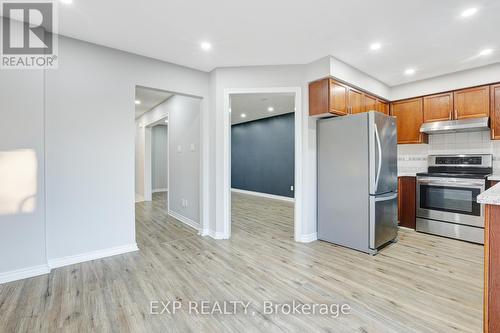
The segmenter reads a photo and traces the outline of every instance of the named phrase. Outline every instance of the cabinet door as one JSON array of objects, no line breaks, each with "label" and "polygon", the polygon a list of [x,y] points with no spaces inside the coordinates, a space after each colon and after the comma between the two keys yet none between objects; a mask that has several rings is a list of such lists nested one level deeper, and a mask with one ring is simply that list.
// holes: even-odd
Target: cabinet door
[{"label": "cabinet door", "polygon": [[315,116],[323,114],[327,114],[329,111],[329,79],[325,79],[313,82],[309,84],[309,116]]},{"label": "cabinet door", "polygon": [[362,93],[358,91],[353,89],[349,89],[349,109],[351,114],[353,114],[360,113],[364,111],[363,102],[363,95]]},{"label": "cabinet door", "polygon": [[377,100],[376,103],[376,111],[383,113],[387,115],[389,115],[389,104],[386,102],[379,100]]},{"label": "cabinet door", "polygon": [[366,112],[374,110],[377,111],[376,105],[377,103],[377,98],[373,97],[369,95],[364,94],[363,97],[364,111]]},{"label": "cabinet door", "polygon": [[424,97],[423,104],[424,102],[424,122],[428,122],[448,120],[452,120],[453,110],[453,93],[446,93]]},{"label": "cabinet door", "polygon": [[420,132],[420,128],[423,122],[423,98],[418,98],[414,99],[406,100],[391,103],[391,113],[397,120],[397,128],[398,144],[427,143],[427,135]]},{"label": "cabinet door", "polygon": [[481,117],[489,117],[490,99],[490,90],[489,86],[482,86],[484,87],[479,87],[461,90],[454,92],[454,97],[455,119],[463,119]]},{"label": "cabinet door", "polygon": [[491,127],[491,139],[496,140],[500,140],[500,84],[491,86],[490,91],[491,103],[490,107]]},{"label": "cabinet door", "polygon": [[414,229],[416,228],[416,177],[406,177],[398,177],[398,217],[399,225],[403,227]]},{"label": "cabinet door", "polygon": [[329,112],[333,114],[340,115],[348,115],[348,87],[342,84],[330,79],[329,96]]}]

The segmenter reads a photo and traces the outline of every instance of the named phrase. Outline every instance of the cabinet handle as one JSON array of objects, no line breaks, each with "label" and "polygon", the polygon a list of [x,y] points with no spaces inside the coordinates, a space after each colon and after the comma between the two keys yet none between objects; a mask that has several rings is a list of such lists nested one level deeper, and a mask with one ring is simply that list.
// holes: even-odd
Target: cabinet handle
[{"label": "cabinet handle", "polygon": [[454,111],[454,118],[457,119],[458,117],[458,111],[456,108]]}]

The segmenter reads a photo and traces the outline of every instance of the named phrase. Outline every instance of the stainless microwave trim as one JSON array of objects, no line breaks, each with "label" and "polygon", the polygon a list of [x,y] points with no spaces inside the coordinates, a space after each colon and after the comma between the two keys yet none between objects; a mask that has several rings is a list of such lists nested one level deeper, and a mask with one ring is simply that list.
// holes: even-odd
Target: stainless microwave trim
[{"label": "stainless microwave trim", "polygon": [[451,178],[441,177],[430,177],[426,176],[422,177],[418,176],[417,179],[416,193],[417,213],[417,217],[454,223],[464,225],[479,227],[484,227],[484,205],[480,204],[480,216],[475,216],[464,214],[440,211],[436,210],[421,208],[420,203],[420,186],[423,185],[437,186],[456,187],[464,187],[474,189],[479,189],[482,193],[485,189],[486,183],[484,179]]},{"label": "stainless microwave trim", "polygon": [[[429,155],[428,158],[428,165],[431,166],[443,166],[464,167],[492,167],[493,163],[493,155],[491,154],[456,154],[454,155]],[[438,158],[439,157],[466,157],[464,158],[471,157],[481,157],[483,162],[479,165],[463,164],[443,165],[445,164],[436,164],[436,158]]]}]

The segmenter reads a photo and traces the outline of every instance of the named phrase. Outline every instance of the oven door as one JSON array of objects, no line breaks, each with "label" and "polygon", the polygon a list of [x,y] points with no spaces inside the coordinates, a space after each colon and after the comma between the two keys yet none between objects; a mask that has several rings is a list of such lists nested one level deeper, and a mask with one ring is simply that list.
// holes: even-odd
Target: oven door
[{"label": "oven door", "polygon": [[417,177],[417,216],[421,218],[431,219],[478,227],[484,227],[484,206],[476,202],[477,196],[485,190],[485,181],[480,179],[442,178],[434,177]]}]

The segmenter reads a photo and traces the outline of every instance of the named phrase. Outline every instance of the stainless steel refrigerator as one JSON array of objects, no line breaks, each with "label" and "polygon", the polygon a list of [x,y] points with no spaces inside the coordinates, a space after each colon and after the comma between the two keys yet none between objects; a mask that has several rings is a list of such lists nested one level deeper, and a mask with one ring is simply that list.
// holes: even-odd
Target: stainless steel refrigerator
[{"label": "stainless steel refrigerator", "polygon": [[365,113],[319,120],[317,129],[318,149],[317,167],[318,171],[318,239],[344,246],[371,254],[375,253],[386,244],[397,239],[397,134],[395,118],[373,111]]}]

